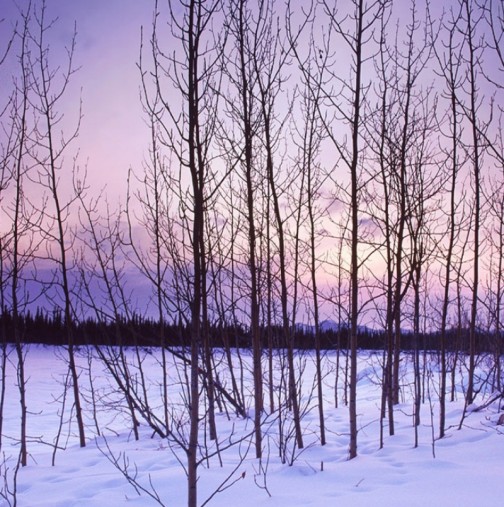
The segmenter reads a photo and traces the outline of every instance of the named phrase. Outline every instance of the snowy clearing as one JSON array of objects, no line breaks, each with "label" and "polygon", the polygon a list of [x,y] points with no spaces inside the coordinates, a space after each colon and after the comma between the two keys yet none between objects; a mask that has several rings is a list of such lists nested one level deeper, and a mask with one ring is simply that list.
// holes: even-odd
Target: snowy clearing
[{"label": "snowy clearing", "polygon": [[[385,420],[384,448],[379,449],[381,388],[379,381],[381,355],[362,351],[359,357],[358,410],[359,416],[358,457],[348,462],[348,409],[344,406],[343,383],[340,378],[339,407],[334,409],[335,351],[324,356],[327,445],[320,446],[318,434],[318,415],[313,394],[314,363],[312,354],[299,354],[296,361],[303,370],[303,424],[306,448],[300,451],[289,441],[292,465],[282,464],[277,452],[278,420],[271,417],[265,424],[265,458],[259,463],[247,436],[252,430],[252,422],[222,412],[216,417],[221,452],[199,466],[199,505],[203,504],[231,474],[228,488],[214,496],[209,505],[251,507],[272,506],[281,507],[341,505],[347,507],[370,506],[441,506],[500,505],[504,496],[502,473],[504,466],[504,427],[497,424],[501,411],[498,400],[482,410],[469,411],[459,431],[464,406],[463,383],[457,385],[456,400],[447,404],[447,437],[433,441],[438,425],[435,360],[431,358],[426,366],[426,398],[422,406],[419,446],[415,449],[411,397],[408,380],[412,364],[406,355],[403,360],[404,382],[401,404],[395,408],[396,435],[389,436]],[[154,505],[183,506],[186,502],[186,480],[183,454],[171,441],[155,436],[142,420],[139,440],[135,442],[125,410],[100,362],[95,357],[91,364],[93,387],[96,399],[96,421],[92,416],[87,350],[80,350],[81,384],[86,404],[88,446],[80,449],[74,422],[69,421],[68,406],[63,419],[60,446],[52,466],[53,446],[58,428],[66,366],[62,349],[31,345],[26,355],[28,406],[29,464],[17,474],[17,507],[60,507],[147,506]],[[6,402],[3,425],[2,450],[4,458],[2,478],[12,485],[19,428],[19,404],[14,365],[10,364],[7,371]],[[159,351],[153,349],[142,356],[152,405],[159,404],[160,368]],[[114,458],[136,476],[138,492],[112,462]],[[480,406],[493,396],[482,389],[474,406]],[[180,386],[174,382],[171,390],[175,405]],[[241,356],[247,374],[249,357],[244,351]],[[222,379],[227,369],[217,361]],[[176,378],[181,371],[172,365],[170,370]],[[239,442],[224,450],[229,441]],[[208,441],[206,451],[216,448]],[[6,500],[0,500],[0,506],[9,505]],[[159,496],[158,502],[150,494]],[[457,378],[460,383],[462,368]],[[202,429],[201,443],[205,442]]]}]

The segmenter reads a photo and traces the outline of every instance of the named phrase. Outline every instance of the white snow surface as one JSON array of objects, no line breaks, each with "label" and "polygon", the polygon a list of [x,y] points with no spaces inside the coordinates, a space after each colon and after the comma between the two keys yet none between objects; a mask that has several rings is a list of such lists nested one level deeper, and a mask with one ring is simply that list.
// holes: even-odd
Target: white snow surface
[{"label": "white snow surface", "polygon": [[[457,374],[456,400],[447,404],[447,435],[438,440],[438,373],[435,358],[430,356],[425,369],[426,398],[422,406],[418,448],[414,446],[411,370],[411,360],[406,355],[402,362],[404,381],[401,404],[395,407],[395,436],[389,436],[386,419],[384,446],[379,448],[381,354],[362,352],[359,357],[358,408],[358,457],[348,461],[348,408],[344,405],[343,376],[339,381],[339,408],[334,407],[335,351],[324,355],[324,386],[327,445],[320,446],[318,416],[313,385],[315,370],[313,353],[297,354],[297,364],[303,368],[304,450],[295,449],[293,464],[282,464],[277,452],[278,422],[273,418],[264,427],[264,457],[261,463],[255,458],[254,447],[248,438],[202,463],[199,469],[198,496],[201,506],[230,474],[229,488],[215,494],[208,504],[213,506],[254,507],[340,506],[344,507],[395,506],[498,506],[504,503],[504,427],[497,424],[502,408],[497,401],[479,411],[469,410],[459,430],[464,404],[464,367]],[[185,455],[167,439],[154,436],[144,421],[140,421],[140,439],[135,441],[119,397],[112,395],[112,381],[96,357],[90,365],[97,400],[98,435],[90,410],[90,390],[87,348],[79,351],[80,380],[86,415],[87,447],[79,448],[74,419],[66,408],[60,444],[65,449],[57,450],[54,467],[50,464],[62,405],[63,382],[67,369],[64,349],[30,345],[26,353],[29,463],[17,474],[17,507],[183,506],[187,504]],[[5,493],[4,477],[12,485],[19,430],[19,402],[14,355],[11,351],[7,375],[2,444],[3,462],[1,487]],[[225,447],[229,436],[235,440],[251,431],[253,421],[222,412],[216,416],[221,449]],[[144,369],[147,373],[152,406],[159,403],[161,369],[158,349],[142,352]],[[131,474],[135,469],[137,484],[160,497],[157,503],[146,493],[135,489],[106,455],[128,464]],[[483,387],[472,409],[483,405],[495,395]],[[181,386],[174,383],[169,394],[176,404]],[[228,368],[223,362],[217,363],[223,380]],[[246,352],[242,352],[246,372],[251,359]],[[482,362],[478,371],[484,374],[487,366]],[[0,506],[9,505],[7,501],[0,499]]]}]

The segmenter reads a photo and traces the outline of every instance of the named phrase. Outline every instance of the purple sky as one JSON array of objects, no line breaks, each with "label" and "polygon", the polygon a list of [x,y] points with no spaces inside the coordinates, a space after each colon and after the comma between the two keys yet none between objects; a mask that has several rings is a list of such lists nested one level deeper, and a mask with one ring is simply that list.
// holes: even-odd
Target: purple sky
[{"label": "purple sky", "polygon": [[[58,21],[51,32],[51,49],[53,56],[70,41],[75,21],[77,25],[77,45],[74,63],[81,68],[72,79],[73,84],[65,98],[71,103],[65,103],[65,113],[71,122],[78,112],[78,100],[81,95],[83,106],[83,119],[78,139],[73,148],[80,150],[79,162],[82,167],[87,162],[89,184],[94,193],[107,184],[107,195],[113,204],[124,195],[128,168],[139,169],[148,148],[148,131],[144,125],[139,95],[139,73],[137,68],[140,40],[140,27],[144,24],[148,35],[152,18],[153,2],[146,0],[89,0],[83,1],[47,0],[47,17],[51,19],[58,17]],[[13,0],[1,0],[0,19],[6,19],[0,26],[2,42],[10,31],[18,11]],[[27,1],[19,0],[18,4],[24,8]]]}]

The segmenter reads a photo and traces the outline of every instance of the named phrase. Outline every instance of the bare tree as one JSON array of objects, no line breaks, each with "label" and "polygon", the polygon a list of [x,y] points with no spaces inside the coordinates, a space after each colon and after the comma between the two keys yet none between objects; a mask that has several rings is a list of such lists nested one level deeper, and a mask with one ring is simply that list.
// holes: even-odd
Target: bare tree
[{"label": "bare tree", "polygon": [[[217,34],[212,26],[222,6],[220,1],[189,0],[186,4],[176,7],[169,1],[170,17],[169,26],[173,36],[179,41],[179,46],[171,55],[164,52],[158,21],[159,13],[156,1],[151,42],[153,71],[149,76],[143,73],[147,95],[144,100],[160,127],[162,135],[162,142],[176,158],[180,168],[181,178],[189,178],[189,186],[179,196],[182,216],[190,229],[191,280],[190,309],[191,316],[190,375],[190,393],[188,409],[190,416],[189,438],[186,449],[188,482],[188,507],[197,507],[197,476],[199,439],[200,359],[206,327],[204,301],[206,267],[205,248],[205,207],[213,194],[208,185],[213,176],[210,165],[212,143],[217,117],[215,83],[221,52],[216,49],[220,45],[211,37]],[[180,95],[183,101],[183,110],[177,110],[165,85]],[[152,108],[153,104],[160,104],[157,109]],[[208,401],[213,406],[213,398]],[[146,83],[152,77],[152,82]]]},{"label": "bare tree", "polygon": [[321,216],[325,214],[325,210],[320,210],[319,202],[324,184],[328,181],[328,175],[323,175],[318,158],[325,133],[319,114],[322,97],[322,82],[315,83],[311,80],[322,78],[322,73],[317,74],[312,68],[317,59],[315,46],[313,40],[313,8],[306,8],[303,24],[309,24],[311,28],[309,48],[306,57],[301,53],[296,40],[296,34],[300,32],[290,26],[295,16],[289,4],[288,21],[288,31],[293,53],[301,70],[300,101],[300,110],[303,120],[300,126],[295,125],[294,130],[299,140],[292,136],[298,149],[296,162],[299,166],[302,184],[298,203],[299,209],[298,214],[300,218],[302,207],[306,207],[307,234],[306,247],[309,260],[305,261],[310,277],[312,305],[307,302],[307,306],[313,315],[315,345],[316,383],[321,445],[326,444],[321,353],[320,299],[316,273],[320,264],[318,246],[320,242],[320,231],[322,227],[319,223]]},{"label": "bare tree", "polygon": [[15,186],[15,196],[13,205],[12,228],[12,269],[11,298],[14,340],[16,347],[18,382],[21,410],[20,445],[20,462],[22,466],[27,466],[27,420],[25,363],[23,341],[19,320],[19,314],[20,306],[18,298],[20,289],[19,284],[22,265],[22,256],[20,244],[26,230],[22,225],[24,200],[23,195],[23,187],[25,178],[28,137],[28,118],[30,83],[28,64],[28,43],[30,19],[31,13],[31,4],[27,12],[22,13],[23,23],[20,45],[20,66],[21,76],[19,88],[16,92],[20,97],[19,109],[16,108],[15,115],[19,120],[17,145],[13,171]]},{"label": "bare tree", "polygon": [[[125,257],[122,252],[123,243],[122,239],[121,222],[122,215],[119,210],[115,216],[107,204],[105,219],[101,218],[98,209],[102,194],[97,198],[88,203],[81,194],[80,199],[80,225],[81,253],[79,262],[80,280],[80,297],[87,314],[91,313],[99,324],[105,325],[112,323],[114,331],[112,340],[113,345],[109,348],[103,345],[96,348],[98,355],[113,377],[121,377],[123,381],[125,401],[131,418],[133,433],[137,441],[139,437],[138,424],[132,392],[132,381],[133,375],[125,353],[125,343],[134,342],[134,338],[128,328],[133,319],[133,314],[124,281],[124,263],[119,260]],[[147,396],[143,396],[144,404],[148,405]],[[141,369],[141,359],[137,366]],[[140,377],[143,378],[142,370]]]},{"label": "bare tree", "polygon": [[292,408],[296,439],[296,444],[301,450],[304,446],[301,425],[301,416],[300,412],[294,360],[293,338],[290,327],[288,299],[286,229],[285,218],[281,211],[281,190],[278,183],[278,176],[280,168],[275,162],[275,154],[278,144],[279,129],[283,121],[277,117],[276,106],[284,78],[283,72],[289,61],[290,51],[283,47],[280,32],[274,18],[274,11],[275,3],[271,0],[260,1],[259,10],[259,18],[260,22],[254,36],[253,66],[257,82],[257,98],[263,125],[262,142],[265,160],[265,170],[271,201],[278,245],[278,253],[280,288],[280,299],[282,332],[285,345],[287,349],[289,404]]},{"label": "bare tree", "polygon": [[[426,303],[429,297],[427,291],[428,267],[437,252],[434,231],[436,224],[437,212],[441,205],[440,192],[445,180],[443,168],[438,166],[432,135],[436,126],[435,118],[432,112],[436,109],[438,100],[430,86],[425,91],[419,92],[416,110],[413,121],[417,134],[409,151],[411,174],[409,180],[410,190],[407,197],[407,225],[410,243],[409,252],[409,268],[412,273],[413,305],[413,327],[414,405],[414,418],[415,446],[418,446],[418,428],[420,424],[420,410],[424,395],[425,381],[429,382],[424,368],[422,376],[420,353],[420,336],[427,331],[421,322],[426,319]],[[424,354],[423,361],[425,367],[427,360]]]},{"label": "bare tree", "polygon": [[[49,258],[56,263],[62,302],[68,353],[69,368],[71,373],[74,403],[80,444],[83,448],[86,444],[84,419],[79,388],[79,373],[75,360],[74,337],[74,314],[72,306],[69,251],[72,245],[72,237],[68,222],[72,204],[77,200],[78,194],[84,191],[84,185],[82,181],[77,182],[77,193],[64,203],[60,186],[60,173],[69,164],[65,160],[70,145],[78,135],[82,113],[79,106],[77,120],[74,128],[66,134],[57,134],[65,115],[57,110],[68,89],[72,77],[76,71],[73,61],[76,44],[76,27],[67,49],[66,67],[60,68],[53,67],[50,60],[50,47],[48,36],[55,22],[47,19],[47,6],[44,0],[34,14],[35,23],[30,32],[30,39],[33,46],[33,60],[29,63],[34,95],[33,106],[40,120],[36,122],[35,136],[36,147],[33,154],[38,166],[38,183],[48,192],[51,202],[51,210],[47,209],[45,213],[47,221],[44,225],[46,239],[48,243]],[[72,177],[77,177],[74,166],[69,171]],[[58,252],[53,254],[53,248]]]},{"label": "bare tree", "polygon": [[[170,425],[168,413],[167,356],[167,338],[165,334],[165,327],[172,317],[173,305],[169,305],[173,295],[169,293],[169,280],[173,275],[174,262],[170,262],[170,252],[173,252],[176,235],[172,213],[174,195],[170,190],[172,176],[168,160],[163,155],[160,143],[159,128],[156,118],[148,104],[144,108],[149,122],[151,143],[148,161],[144,165],[142,173],[136,177],[141,185],[141,189],[130,195],[132,191],[129,188],[125,213],[128,225],[128,232],[124,247],[127,251],[127,257],[147,279],[153,288],[153,303],[156,309],[158,332],[158,344],[161,348],[161,367],[164,373],[162,384],[166,428]],[[149,241],[148,245],[143,245],[143,239],[134,236],[139,224],[143,233],[147,234]],[[140,217],[134,212],[135,205],[131,203],[134,197],[142,210]],[[131,176],[129,180],[131,186]]]},{"label": "bare tree", "polygon": [[465,147],[472,167],[472,185],[474,197],[472,226],[473,234],[472,246],[473,250],[471,291],[472,295],[469,328],[469,359],[468,382],[466,394],[466,406],[472,403],[475,395],[474,376],[475,369],[478,296],[480,269],[480,236],[482,205],[481,200],[481,172],[483,164],[483,149],[480,131],[486,131],[481,115],[482,109],[482,97],[478,90],[478,72],[481,64],[482,52],[482,43],[478,38],[477,30],[483,14],[476,4],[470,0],[460,0],[461,12],[458,28],[463,35],[464,52],[462,58],[466,69],[467,81],[466,101],[462,97],[462,92],[457,97],[468,122],[471,139]]},{"label": "bare tree", "polygon": [[[1,342],[1,375],[0,398],[0,449],[2,449],[3,433],[4,408],[6,392],[6,370],[8,355],[8,336],[7,323],[8,319],[7,308],[7,301],[8,283],[10,278],[10,274],[8,270],[8,247],[12,237],[11,231],[0,231],[0,306],[1,326],[0,331],[2,335]],[[16,133],[15,122],[9,121],[10,111],[13,104],[13,99],[15,95],[9,95],[6,100],[6,104],[0,104],[0,126],[5,134],[5,138],[0,155],[0,212],[3,216],[3,209],[4,195],[12,181],[13,177],[11,164],[16,144]],[[10,51],[16,35],[15,29],[6,47],[5,51],[0,58],[0,68],[1,68]],[[0,25],[3,24],[4,20],[0,20]]]},{"label": "bare tree", "polygon": [[[458,233],[457,228],[457,212],[463,199],[457,200],[457,183],[461,166],[459,143],[461,115],[457,100],[457,90],[461,84],[460,47],[455,38],[457,22],[461,12],[452,13],[452,19],[445,22],[443,27],[446,34],[447,40],[443,42],[444,51],[436,51],[439,71],[443,76],[445,83],[445,97],[449,104],[449,110],[446,121],[448,131],[445,135],[450,141],[450,148],[445,150],[447,170],[449,171],[448,189],[449,195],[449,208],[446,212],[448,236],[443,254],[444,271],[442,283],[443,289],[440,330],[440,361],[441,365],[439,395],[440,410],[439,421],[439,438],[443,438],[445,434],[446,412],[446,392],[447,370],[446,343],[448,319],[451,299],[452,273],[452,267]],[[441,121],[438,129],[443,132]]]},{"label": "bare tree", "polygon": [[[497,390],[502,390],[502,368],[501,364],[502,336],[502,308],[504,295],[503,264],[504,260],[503,243],[503,227],[502,220],[503,212],[502,208],[504,200],[502,192],[502,178],[504,174],[503,137],[503,120],[504,110],[501,105],[497,105],[495,128],[496,134],[492,140],[484,132],[479,131],[484,138],[491,156],[500,174],[500,183],[498,179],[496,184],[491,186],[489,199],[490,207],[489,213],[494,221],[494,233],[490,237],[490,242],[497,257],[491,277],[495,284],[494,295],[495,299],[493,311],[494,319],[496,386]],[[485,70],[485,74],[488,81],[493,84],[497,92],[501,96],[504,89],[504,2],[500,0],[492,0],[482,5],[487,23],[490,29],[491,35],[490,39],[487,43],[491,52]],[[499,64],[496,69],[493,65],[495,55]]]},{"label": "bare tree", "polygon": [[254,402],[255,449],[257,458],[262,457],[262,440],[261,417],[263,405],[262,350],[261,344],[258,276],[256,208],[257,210],[256,179],[255,175],[257,171],[254,150],[260,125],[254,96],[257,79],[254,74],[253,55],[254,26],[258,27],[260,23],[254,21],[249,2],[244,0],[237,0],[230,3],[230,22],[228,27],[230,42],[234,46],[224,60],[225,71],[237,94],[236,102],[228,101],[229,114],[240,133],[240,139],[231,141],[238,168],[242,172],[245,183],[245,218],[248,230],[248,240],[247,264],[249,268],[250,287],[249,291],[250,309],[250,327],[253,355]]},{"label": "bare tree", "polygon": [[[359,301],[359,268],[361,264],[359,256],[360,233],[359,229],[360,217],[359,206],[361,199],[360,163],[364,154],[361,142],[362,136],[364,92],[368,87],[366,80],[366,63],[369,57],[373,31],[377,23],[383,15],[388,3],[387,1],[379,0],[367,3],[362,0],[354,0],[345,13],[340,12],[335,6],[325,0],[320,2],[329,28],[320,50],[323,59],[326,54],[334,60],[334,36],[341,42],[347,53],[350,65],[350,76],[346,79],[340,76],[334,62],[327,62],[322,69],[326,77],[321,81],[325,89],[323,93],[325,100],[321,107],[327,107],[335,111],[335,120],[329,120],[327,115],[323,116],[327,133],[348,171],[350,180],[348,194],[350,211],[351,255],[350,282],[350,343],[349,404],[350,436],[349,455],[350,459],[357,457],[357,345],[358,321],[360,312]],[[342,123],[348,130],[348,144],[338,138],[337,130]]]},{"label": "bare tree", "polygon": [[502,317],[504,302],[504,194],[504,183],[501,178],[500,184],[496,183],[494,191],[488,200],[490,204],[489,214],[493,218],[489,234],[489,241],[491,245],[491,260],[488,270],[492,281],[490,291],[492,300],[489,309],[493,323],[493,327],[494,341],[493,345],[494,351],[494,366],[495,370],[494,379],[494,389],[498,391],[502,391],[502,330],[503,326]]},{"label": "bare tree", "polygon": [[[394,422],[393,405],[399,403],[401,338],[402,328],[402,306],[413,278],[416,267],[409,263],[407,241],[414,204],[420,199],[425,203],[426,196],[420,194],[419,183],[424,181],[419,176],[418,163],[415,159],[415,153],[425,145],[425,107],[426,95],[419,90],[419,82],[429,60],[432,49],[432,29],[428,17],[422,21],[419,17],[416,2],[412,2],[410,9],[410,20],[406,26],[404,34],[396,33],[395,44],[389,45],[386,36],[389,24],[382,24],[381,31],[379,59],[377,69],[380,79],[377,89],[379,103],[375,123],[371,123],[369,135],[376,138],[372,143],[379,165],[382,198],[379,202],[382,209],[373,213],[383,235],[385,266],[384,291],[386,295],[385,326],[387,351],[383,379],[384,394],[382,400],[381,418],[385,417],[385,401],[388,405],[389,433],[394,434]],[[375,192],[371,189],[370,203]],[[412,195],[416,189],[417,196]]]},{"label": "bare tree", "polygon": [[[317,246],[318,239],[317,220],[317,198],[324,181],[318,170],[316,158],[320,149],[320,144],[323,138],[323,133],[321,129],[321,123],[318,117],[319,102],[322,98],[318,94],[313,97],[308,93],[304,96],[305,128],[302,137],[303,141],[300,147],[302,171],[306,173],[306,203],[308,210],[309,236],[309,268],[313,301],[313,313],[315,334],[316,378],[320,432],[321,445],[326,444],[323,390],[323,381],[321,357],[321,339],[319,305],[319,287],[317,281],[318,253]],[[321,91],[321,87],[317,87],[316,93]]]},{"label": "bare tree", "polygon": [[[30,118],[32,111],[30,101],[32,90],[32,82],[29,56],[30,52],[30,33],[33,11],[31,1],[26,10],[19,10],[20,23],[15,32],[13,41],[19,67],[18,73],[12,76],[12,92],[5,111],[8,115],[9,123],[6,129],[9,134],[2,163],[2,185],[11,184],[13,192],[11,201],[2,211],[9,224],[6,234],[2,239],[2,304],[2,312],[7,311],[5,283],[9,280],[10,288],[10,308],[12,320],[12,339],[14,343],[17,362],[17,381],[21,409],[20,432],[20,448],[19,463],[23,466],[27,466],[27,415],[25,357],[26,353],[21,318],[23,311],[29,302],[25,287],[29,266],[33,266],[34,259],[40,242],[35,238],[35,229],[39,227],[41,214],[33,205],[26,194],[26,184],[33,173],[34,165],[30,153],[32,143],[31,136],[33,128]],[[9,266],[9,272],[4,271],[4,267]],[[6,358],[6,351],[4,346],[4,361]]]}]

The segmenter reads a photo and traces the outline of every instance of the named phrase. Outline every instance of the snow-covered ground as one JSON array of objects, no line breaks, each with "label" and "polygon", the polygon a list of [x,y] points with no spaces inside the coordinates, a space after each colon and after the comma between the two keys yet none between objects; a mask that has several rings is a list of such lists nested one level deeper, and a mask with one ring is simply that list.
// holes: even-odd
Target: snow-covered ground
[{"label": "snow-covered ground", "polygon": [[[208,504],[218,506],[260,507],[265,506],[283,507],[340,505],[345,507],[370,506],[498,506],[504,503],[504,426],[497,425],[500,407],[498,401],[479,411],[470,411],[459,429],[463,408],[463,381],[457,388],[457,400],[447,404],[447,436],[441,440],[432,440],[438,434],[437,377],[434,359],[429,362],[426,398],[423,404],[418,447],[414,447],[409,358],[405,357],[403,363],[405,386],[402,390],[402,403],[395,408],[396,434],[392,437],[385,431],[384,447],[379,450],[380,356],[364,351],[359,358],[358,409],[359,418],[358,457],[348,462],[348,411],[343,402],[343,380],[339,382],[339,408],[334,408],[334,352],[324,358],[325,419],[327,426],[327,445],[320,446],[318,434],[318,413],[314,398],[310,399],[315,369],[312,356],[308,354],[297,360],[303,366],[305,450],[296,450],[293,465],[282,464],[278,454],[278,421],[272,418],[264,441],[265,453],[262,463],[255,459],[253,447],[245,439],[202,464],[199,469],[198,497],[200,506],[212,495],[232,472],[227,489],[216,494]],[[75,433],[76,426],[65,410],[60,445],[66,449],[57,451],[52,467],[53,444],[58,428],[66,369],[63,350],[33,345],[26,355],[28,406],[29,464],[17,474],[17,507],[95,507],[167,505],[176,507],[186,505],[186,480],[183,454],[167,440],[154,436],[146,424],[140,424],[140,440],[135,441],[119,398],[111,390],[113,385],[97,358],[91,365],[93,385],[98,402],[96,415],[101,436],[96,436],[96,427],[90,409],[86,409],[88,446],[80,449]],[[16,439],[19,432],[19,405],[14,366],[9,364],[3,427],[2,450],[5,459],[2,474],[12,486],[14,458],[18,450]],[[252,422],[221,413],[216,416],[221,448],[227,444],[226,434],[235,440],[251,431]],[[154,397],[160,392],[158,350],[141,357],[149,380],[152,406],[158,404]],[[86,354],[81,352],[81,383],[86,407],[91,406]],[[112,462],[113,458],[137,478],[137,491]],[[480,406],[493,395],[482,389],[474,406]],[[222,380],[226,370],[224,363],[220,363]],[[178,399],[173,386],[173,403]],[[149,495],[159,495],[159,503]],[[10,504],[0,499],[1,506]],[[0,488],[6,488],[2,478]]]}]

